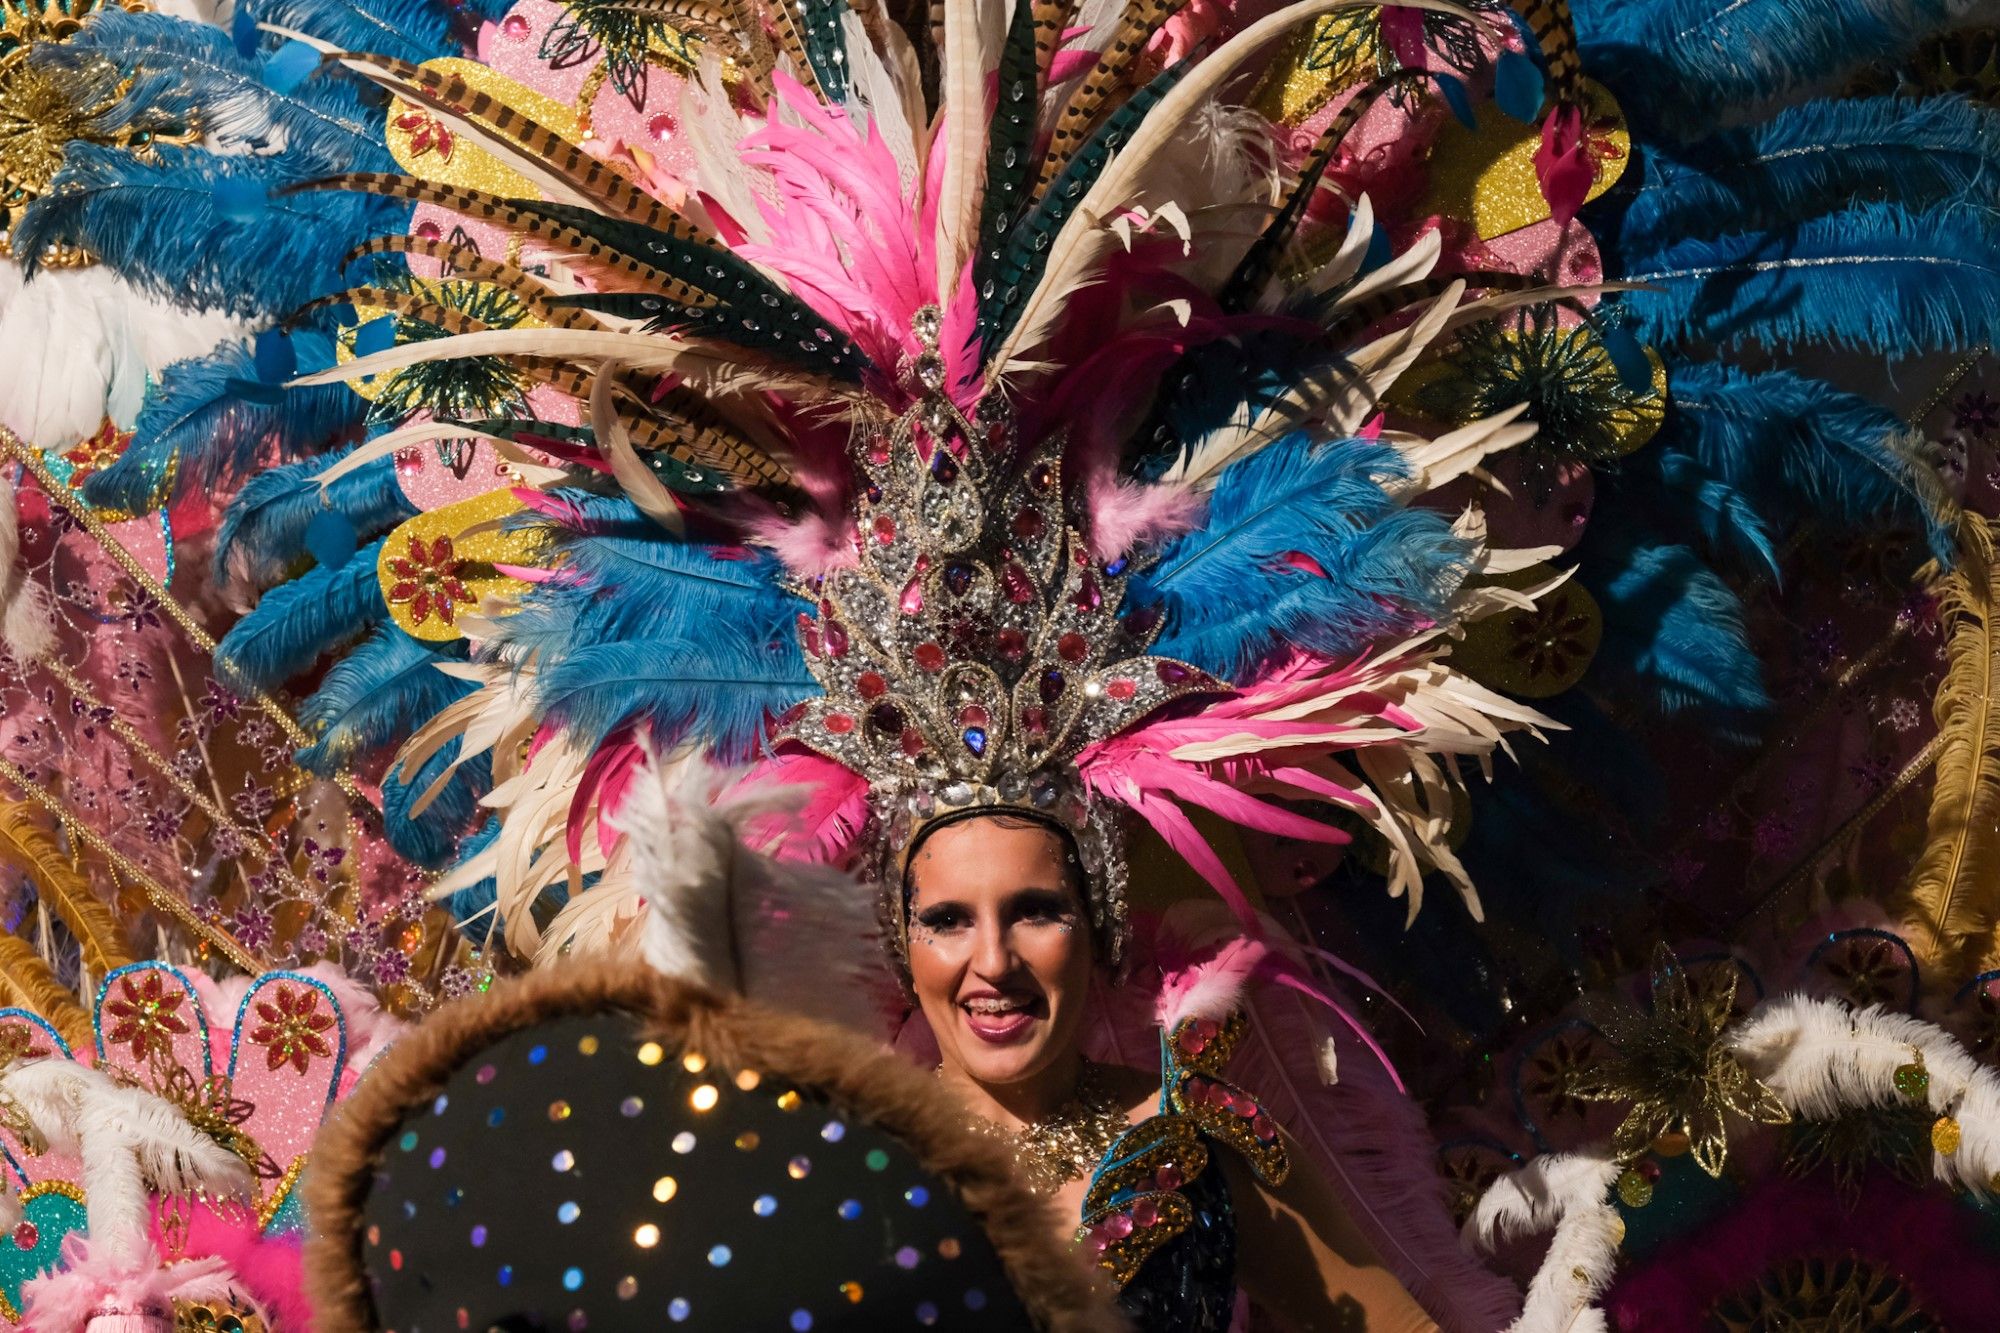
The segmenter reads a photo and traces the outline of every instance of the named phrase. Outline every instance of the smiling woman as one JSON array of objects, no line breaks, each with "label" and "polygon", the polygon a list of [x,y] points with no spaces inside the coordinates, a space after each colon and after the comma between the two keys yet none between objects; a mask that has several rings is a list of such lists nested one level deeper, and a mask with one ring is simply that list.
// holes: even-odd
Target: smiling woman
[{"label": "smiling woman", "polygon": [[1114,972],[1123,941],[1091,924],[1118,914],[1093,910],[1092,883],[1070,831],[1053,820],[1018,810],[973,807],[935,821],[913,838],[900,889],[908,984],[938,1044],[938,1076],[992,1133],[1010,1141],[1024,1178],[1079,1224],[1077,1234],[1122,1284],[1121,1302],[1142,1329],[1218,1330],[1231,1326],[1239,1289],[1293,1328],[1399,1331],[1436,1328],[1346,1218],[1331,1190],[1252,1099],[1215,1077],[1241,1031],[1241,1021],[1189,1015],[1171,1024],[1157,1072],[1098,1065],[1085,1059],[1079,1042],[1095,974]]}]

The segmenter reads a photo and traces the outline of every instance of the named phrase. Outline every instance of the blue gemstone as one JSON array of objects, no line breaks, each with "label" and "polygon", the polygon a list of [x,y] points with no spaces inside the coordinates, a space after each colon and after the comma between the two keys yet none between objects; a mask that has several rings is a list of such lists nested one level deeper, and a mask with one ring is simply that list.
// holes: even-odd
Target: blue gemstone
[{"label": "blue gemstone", "polygon": [[1104,572],[1107,576],[1116,577],[1122,574],[1127,567],[1127,560],[1122,556],[1105,564]]},{"label": "blue gemstone", "polygon": [[968,749],[977,756],[983,756],[987,743],[987,735],[984,729],[976,727],[969,727],[964,730],[963,739]]}]

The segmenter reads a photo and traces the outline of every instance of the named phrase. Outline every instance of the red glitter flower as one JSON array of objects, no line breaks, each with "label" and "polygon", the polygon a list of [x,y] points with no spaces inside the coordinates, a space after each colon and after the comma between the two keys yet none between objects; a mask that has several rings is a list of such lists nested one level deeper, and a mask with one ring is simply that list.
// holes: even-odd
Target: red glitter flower
[{"label": "red glitter flower", "polygon": [[172,1037],[189,1033],[189,1025],[177,1012],[186,998],[183,991],[168,989],[159,970],[146,969],[143,981],[135,983],[130,973],[119,978],[119,994],[105,1002],[103,1009],[114,1021],[106,1039],[113,1045],[129,1044],[135,1061],[145,1061],[155,1052],[165,1056],[171,1051]]},{"label": "red glitter flower", "polygon": [[260,998],[254,1006],[261,1023],[248,1034],[252,1043],[266,1048],[267,1068],[274,1071],[288,1063],[300,1074],[306,1073],[311,1057],[332,1058],[333,1050],[325,1035],[336,1024],[333,1014],[320,1007],[318,993],[311,987],[292,988],[280,983],[272,986],[267,993],[272,998]]},{"label": "red glitter flower", "polygon": [[388,564],[396,580],[386,595],[391,603],[409,603],[414,624],[423,624],[434,613],[444,625],[454,624],[457,605],[471,601],[473,595],[460,576],[465,563],[455,558],[451,538],[441,534],[426,545],[422,537],[414,534],[409,539],[409,556],[392,559]]},{"label": "red glitter flower", "polygon": [[412,111],[396,119],[397,127],[410,133],[410,151],[413,158],[435,151],[441,160],[449,162],[455,146],[453,133],[441,120],[422,111]]}]

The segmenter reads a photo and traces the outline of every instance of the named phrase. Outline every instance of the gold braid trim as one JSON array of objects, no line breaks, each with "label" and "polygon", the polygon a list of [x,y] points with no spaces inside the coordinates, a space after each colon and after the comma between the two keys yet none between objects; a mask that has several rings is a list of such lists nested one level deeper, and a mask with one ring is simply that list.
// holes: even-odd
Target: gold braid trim
[{"label": "gold braid trim", "polygon": [[28,1009],[49,1021],[73,1050],[84,1049],[94,1040],[90,1017],[67,988],[58,982],[48,964],[28,941],[13,933],[0,932],[0,1004]]},{"label": "gold braid trim", "polygon": [[32,802],[0,802],[0,862],[28,875],[34,884],[39,898],[79,942],[82,963],[89,973],[98,978],[134,960],[112,911],[95,895],[85,875],[62,849]]},{"label": "gold braid trim", "polygon": [[2000,947],[2000,729],[2000,622],[1994,618],[2000,599],[2000,569],[1995,566],[1994,530],[1986,518],[1969,514],[1962,525],[1960,565],[1938,585],[1944,622],[1948,625],[1947,670],[1934,702],[1939,744],[1925,845],[1903,896],[1904,934],[1938,984],[1954,984]]}]

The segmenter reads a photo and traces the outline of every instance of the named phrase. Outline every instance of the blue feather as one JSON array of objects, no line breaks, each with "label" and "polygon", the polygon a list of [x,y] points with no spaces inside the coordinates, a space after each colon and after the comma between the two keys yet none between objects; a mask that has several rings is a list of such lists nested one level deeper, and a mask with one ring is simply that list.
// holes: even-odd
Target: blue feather
[{"label": "blue feather", "polygon": [[1917,216],[1893,205],[1865,205],[1778,232],[1685,241],[1655,254],[1628,256],[1626,278],[1656,288],[1620,293],[1616,303],[1635,335],[1661,349],[1707,344],[1722,347],[1824,345],[1899,357],[1987,345],[2000,330],[2000,251],[1992,212],[1950,206]]},{"label": "blue feather", "polygon": [[1955,96],[1918,100],[1891,96],[1850,100],[1818,100],[1782,111],[1765,123],[1727,131],[1678,152],[1657,147],[1645,157],[1645,183],[1619,222],[1619,245],[1628,250],[1649,251],[1690,236],[1761,230],[1794,223],[1857,202],[1894,202],[1911,209],[1948,201],[1983,202],[1995,197],[2000,168],[2000,113]]},{"label": "blue feather", "polygon": [[377,562],[383,543],[378,539],[337,569],[314,568],[296,579],[267,590],[255,608],[234,625],[217,646],[214,656],[218,678],[233,688],[251,686],[269,689],[306,670],[324,653],[357,636],[388,617],[377,574]]},{"label": "blue feather", "polygon": [[245,7],[256,23],[287,29],[328,42],[345,51],[361,51],[400,58],[413,63],[460,54],[460,45],[453,35],[450,9],[438,0],[245,0]]},{"label": "blue feather", "polygon": [[1640,540],[1625,532],[1596,537],[1600,524],[1593,524],[1579,575],[1601,606],[1605,626],[1596,662],[1599,667],[1627,673],[1647,688],[1661,712],[1707,710],[1741,714],[1768,707],[1758,659],[1749,641],[1741,602],[1726,584],[1687,547]]},{"label": "blue feather", "polygon": [[234,386],[258,378],[252,351],[244,343],[231,341],[202,357],[184,360],[167,367],[149,389],[126,450],[113,465],[87,478],[83,492],[92,503],[140,513],[162,504],[169,480],[177,492],[211,489],[220,479],[245,473],[270,449],[285,457],[320,448],[338,437],[359,431],[369,405],[343,383],[274,391],[268,398],[239,396]]},{"label": "blue feather", "polygon": [[1951,22],[1951,0],[1581,0],[1572,7],[1585,70],[1616,92],[1630,122],[1648,140],[1683,131],[1705,132],[1717,123],[1725,109],[1754,107],[1865,64],[1899,55]]},{"label": "blue feather", "polygon": [[307,458],[257,473],[231,500],[216,541],[214,564],[218,581],[223,578],[232,554],[240,549],[251,570],[265,570],[296,557],[312,518],[327,508],[339,514],[364,538],[378,534],[418,512],[398,483],[393,459],[385,458],[366,464],[323,488],[315,477],[351,451],[346,448],[330,455]]},{"label": "blue feather", "polygon": [[[476,924],[473,919],[484,917],[488,926],[496,925],[490,914],[497,901],[497,879],[490,875],[440,900],[442,905],[461,928]],[[501,822],[497,816],[491,816],[474,832],[466,837],[458,846],[456,860],[462,863],[485,851],[496,842],[501,831]],[[475,926],[477,933],[472,938],[483,936],[486,931]]]},{"label": "blue feather", "polygon": [[279,199],[268,192],[315,174],[310,164],[287,157],[218,156],[193,148],[161,146],[154,162],[91,143],[75,142],[66,147],[65,164],[50,191],[29,208],[12,239],[31,272],[51,246],[87,249],[135,285],[177,303],[249,317],[287,314],[312,298],[342,287],[343,258],[350,247],[371,236],[402,229],[412,206],[353,192],[314,192]]},{"label": "blue feather", "polygon": [[1750,567],[1760,567],[1776,582],[1780,577],[1776,553],[1764,521],[1741,492],[1685,454],[1656,450],[1648,451],[1645,461],[1669,494],[1663,509],[1691,523],[1700,533],[1711,553],[1729,553]]},{"label": "blue feather", "polygon": [[391,741],[406,738],[439,711],[475,688],[470,682],[444,673],[438,666],[456,659],[415,640],[393,624],[379,626],[371,637],[329,669],[320,687],[301,707],[297,719],[317,740],[297,753],[298,764],[323,777],[351,767],[357,756]]},{"label": "blue feather", "polygon": [[491,786],[490,756],[481,753],[459,768],[420,815],[412,816],[409,809],[456,758],[461,744],[455,736],[413,774],[385,778],[381,786],[384,834],[393,849],[416,864],[431,868],[439,867],[458,854],[458,835],[476,815],[478,796]]},{"label": "blue feather", "polygon": [[[1291,646],[1339,659],[1372,642],[1442,616],[1445,601],[1466,575],[1470,551],[1440,514],[1403,508],[1382,486],[1407,474],[1402,459],[1391,447],[1360,439],[1317,444],[1296,433],[1223,470],[1203,525],[1168,544],[1157,563],[1134,579],[1132,603],[1164,603],[1168,628],[1153,649],[1228,678],[1240,680]],[[1296,555],[1317,563],[1324,577],[1288,562]]]},{"label": "blue feather", "polygon": [[263,152],[279,141],[288,160],[317,172],[396,169],[382,137],[382,110],[365,102],[359,84],[339,75],[307,79],[286,93],[267,85],[263,60],[242,56],[222,28],[110,7],[97,10],[72,40],[36,46],[34,60],[45,67],[74,69],[102,55],[135,82],[117,108],[128,117],[142,110],[199,124],[212,146]]},{"label": "blue feather", "polygon": [[1872,526],[1900,523],[1923,529],[1930,552],[1948,564],[1954,552],[1952,508],[1921,436],[1887,408],[1786,370],[1751,374],[1723,364],[1675,364],[1669,378],[1669,413],[1653,449],[1684,452],[1739,491],[1766,516],[1783,525],[1819,514],[1839,525]]},{"label": "blue feather", "polygon": [[697,638],[624,640],[579,647],[557,659],[544,661],[538,680],[538,700],[550,720],[571,730],[575,743],[592,749],[620,725],[643,723],[662,747],[696,739],[726,756],[747,755],[766,734],[768,720],[820,691],[789,628],[773,637],[747,631],[722,619],[709,619]]}]

